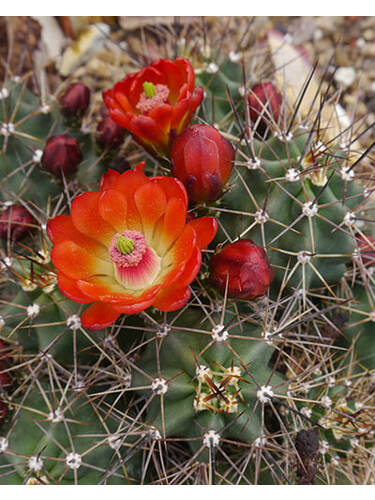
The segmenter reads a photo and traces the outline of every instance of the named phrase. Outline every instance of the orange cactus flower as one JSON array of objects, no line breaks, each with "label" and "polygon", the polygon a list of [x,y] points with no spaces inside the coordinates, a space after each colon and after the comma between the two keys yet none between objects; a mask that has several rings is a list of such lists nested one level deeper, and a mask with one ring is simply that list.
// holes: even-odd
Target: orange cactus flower
[{"label": "orange cactus flower", "polygon": [[203,217],[187,222],[187,195],[183,184],[175,178],[161,176],[149,178],[143,173],[144,161],[133,170],[128,170],[122,174],[110,169],[102,178],[99,191],[86,192],[76,197],[71,205],[71,215],[59,215],[48,222],[47,231],[53,246],[51,258],[58,271],[58,285],[62,293],[71,300],[81,303],[92,303],[83,313],[81,319],[83,326],[90,329],[101,329],[110,325],[122,314],[136,314],[151,306],[163,311],[173,311],[186,304],[190,296],[189,284],[194,280],[201,266],[201,249],[207,246],[215,236],[217,229],[217,220],[211,217]]},{"label": "orange cactus flower", "polygon": [[168,155],[170,147],[170,139],[172,135],[179,135],[188,125],[195,111],[203,100],[203,91],[201,87],[195,89],[195,74],[191,64],[186,58],[177,58],[175,61],[160,59],[136,73],[129,74],[112,88],[103,93],[104,101],[110,112],[111,118],[119,125],[130,131],[135,139],[150,152],[159,156]]}]

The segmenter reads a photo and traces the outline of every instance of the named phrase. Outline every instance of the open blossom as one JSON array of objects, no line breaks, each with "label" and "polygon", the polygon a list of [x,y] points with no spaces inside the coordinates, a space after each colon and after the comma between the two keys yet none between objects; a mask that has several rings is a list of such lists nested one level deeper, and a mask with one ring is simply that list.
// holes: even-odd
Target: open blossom
[{"label": "open blossom", "polygon": [[71,215],[60,215],[49,221],[47,229],[49,237],[54,245],[51,253],[52,261],[58,271],[58,284],[62,293],[71,300],[82,303],[92,303],[84,312],[81,318],[83,326],[93,329],[100,329],[110,325],[122,314],[136,314],[151,306],[163,311],[173,311],[186,304],[190,296],[189,284],[193,281],[201,266],[201,249],[207,246],[217,233],[217,221],[211,217],[201,217],[187,223],[187,193],[181,182],[171,177],[147,177],[143,172],[144,163],[140,163],[134,170],[128,170],[122,174],[110,169],[102,178],[99,191],[86,192],[76,197],[71,205]]},{"label": "open blossom", "polygon": [[171,134],[178,135],[187,127],[195,111],[203,100],[203,91],[201,87],[195,89],[195,77],[193,67],[187,59],[177,57],[175,61],[160,59],[136,73],[129,74],[112,88],[103,93],[104,101],[110,112],[111,118],[119,125],[130,131],[136,140],[148,150],[158,156],[169,154]]}]

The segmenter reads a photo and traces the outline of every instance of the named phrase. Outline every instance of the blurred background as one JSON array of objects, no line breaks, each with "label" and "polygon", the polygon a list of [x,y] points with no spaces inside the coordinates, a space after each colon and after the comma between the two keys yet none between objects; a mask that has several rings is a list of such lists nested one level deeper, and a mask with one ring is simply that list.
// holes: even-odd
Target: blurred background
[{"label": "blurred background", "polygon": [[[64,80],[78,79],[85,82],[96,94],[96,107],[101,105],[101,92],[123,77],[125,73],[134,70],[156,58],[184,54],[194,59],[195,68],[199,67],[202,58],[206,60],[211,47],[217,50],[230,50],[235,54],[245,53],[250,59],[255,81],[258,75],[255,61],[264,47],[264,42],[272,29],[282,34],[286,43],[303,50],[302,55],[311,65],[317,62],[316,75],[320,75],[323,80],[321,91],[331,82],[329,91],[352,118],[364,117],[364,122],[370,126],[375,120],[375,17],[347,16],[295,17],[155,17],[87,17],[67,16],[57,17],[45,16],[33,17],[19,16],[15,17],[0,17],[0,84],[9,77],[22,76],[32,72],[33,76],[27,83],[37,92],[53,93]],[[361,146],[367,147],[373,139],[372,127],[359,138]],[[93,112],[98,111],[94,104]]]}]

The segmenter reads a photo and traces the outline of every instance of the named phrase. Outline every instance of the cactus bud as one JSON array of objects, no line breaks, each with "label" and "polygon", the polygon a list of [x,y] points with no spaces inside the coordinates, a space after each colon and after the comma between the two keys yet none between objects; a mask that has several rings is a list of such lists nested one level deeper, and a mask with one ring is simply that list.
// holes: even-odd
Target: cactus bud
[{"label": "cactus bud", "polygon": [[228,280],[228,297],[235,298],[247,299],[251,300],[264,295],[268,288],[273,278],[273,271],[270,265],[265,251],[251,240],[243,239],[230,244],[226,246],[218,253],[213,255],[211,259],[211,283],[224,295]]},{"label": "cactus bud", "polygon": [[367,234],[363,236],[361,235],[357,236],[358,243],[358,247],[360,252],[363,264],[366,266],[375,265],[375,239]]},{"label": "cactus bud", "polygon": [[114,159],[110,162],[109,167],[110,169],[115,170],[120,173],[122,173],[126,171],[131,169],[131,166],[129,162],[122,156],[121,156]]},{"label": "cactus bud", "polygon": [[214,127],[199,124],[189,127],[176,138],[172,145],[171,154],[172,168],[172,175],[180,180],[185,185],[190,202],[212,202],[218,199],[222,195],[224,186],[230,176],[235,155],[233,147],[230,142],[221,135]]},{"label": "cactus bud", "polygon": [[[30,214],[26,208],[20,205],[12,205],[3,212],[0,217],[0,238],[5,239],[20,240],[30,233],[32,229],[32,225],[36,224],[34,217]],[[0,346],[0,354],[1,352],[1,344]]]},{"label": "cactus bud", "polygon": [[102,121],[98,124],[96,138],[96,142],[100,145],[105,148],[115,148],[119,146],[123,141],[125,136],[126,131],[111,119],[107,110],[104,111]]},{"label": "cactus bud", "polygon": [[71,117],[80,117],[85,112],[89,105],[90,99],[90,91],[88,87],[82,83],[75,83],[70,85],[63,96],[60,99],[60,104],[62,113],[66,116]]},{"label": "cactus bud", "polygon": [[12,349],[11,345],[1,340],[0,341],[0,362],[7,360],[8,361],[12,361]]},{"label": "cactus bud", "polygon": [[[11,353],[12,349],[10,345],[0,340],[0,391],[5,389],[11,385],[11,378],[9,372],[5,372],[8,367],[8,362],[12,360]],[[0,409],[0,415],[1,413],[1,407]],[[0,416],[0,422],[1,420],[1,414]]]},{"label": "cactus bud", "polygon": [[0,399],[0,429],[4,421],[8,414],[8,407],[5,402]]},{"label": "cactus bud", "polygon": [[249,108],[250,118],[253,124],[255,124],[261,115],[261,118],[257,127],[257,130],[262,136],[273,121],[274,122],[278,123],[280,118],[281,113],[282,97],[278,90],[275,87],[272,82],[266,82],[255,85],[247,96]]},{"label": "cactus bud", "polygon": [[8,369],[8,365],[5,361],[0,361],[0,393],[2,389],[3,390],[4,390],[11,385],[11,378],[9,374],[9,372],[5,371]]},{"label": "cactus bud", "polygon": [[82,154],[79,143],[75,138],[66,134],[52,136],[48,139],[44,149],[41,161],[44,168],[55,176],[60,178],[69,176],[76,172],[79,164],[82,160]]}]

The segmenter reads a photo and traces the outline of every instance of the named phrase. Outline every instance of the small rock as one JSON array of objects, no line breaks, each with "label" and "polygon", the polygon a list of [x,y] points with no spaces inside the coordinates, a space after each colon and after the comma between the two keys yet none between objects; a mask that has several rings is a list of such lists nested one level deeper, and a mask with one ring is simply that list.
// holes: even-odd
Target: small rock
[{"label": "small rock", "polygon": [[342,67],[338,68],[335,74],[334,78],[337,83],[338,84],[344,88],[349,87],[353,84],[356,78],[356,71],[353,67],[347,66],[346,67]]},{"label": "small rock", "polygon": [[367,43],[362,49],[362,53],[367,57],[375,57],[375,43]]},{"label": "small rock", "polygon": [[375,32],[371,29],[366,29],[363,33],[362,35],[364,39],[368,41],[372,41],[374,40]]},{"label": "small rock", "polygon": [[313,33],[313,39],[315,42],[321,40],[323,37],[323,33],[322,29],[318,28],[316,28]]}]

